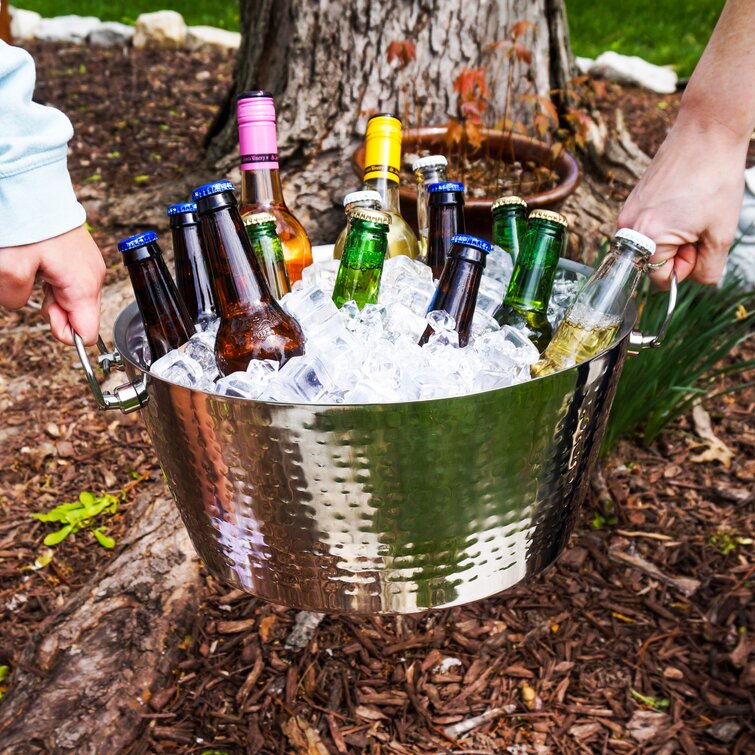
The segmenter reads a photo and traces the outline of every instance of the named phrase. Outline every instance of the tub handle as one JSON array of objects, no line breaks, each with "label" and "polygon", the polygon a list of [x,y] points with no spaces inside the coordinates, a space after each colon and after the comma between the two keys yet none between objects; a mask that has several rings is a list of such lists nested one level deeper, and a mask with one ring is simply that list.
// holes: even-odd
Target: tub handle
[{"label": "tub handle", "polygon": [[[99,409],[106,410],[119,409],[122,413],[127,414],[140,409],[148,402],[147,384],[147,375],[143,374],[139,380],[126,383],[117,387],[112,391],[103,392],[94,372],[84,344],[79,334],[74,331],[73,336],[76,349],[88,383]],[[108,351],[102,338],[98,337],[97,345],[99,350],[98,363],[105,375],[109,376],[113,368],[123,369],[123,362],[118,350]]]},{"label": "tub handle", "polygon": [[678,290],[678,284],[676,272],[673,272],[671,277],[668,295],[668,304],[666,314],[656,334],[652,335],[646,335],[638,330],[633,330],[629,336],[629,344],[628,353],[631,355],[637,355],[643,350],[649,348],[657,348],[661,346],[662,339],[670,322],[672,316],[676,306]]}]

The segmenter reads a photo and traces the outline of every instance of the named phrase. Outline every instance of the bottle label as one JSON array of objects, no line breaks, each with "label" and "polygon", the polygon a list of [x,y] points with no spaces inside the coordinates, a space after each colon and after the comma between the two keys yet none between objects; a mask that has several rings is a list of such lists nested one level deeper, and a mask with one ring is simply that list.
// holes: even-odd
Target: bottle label
[{"label": "bottle label", "polygon": [[239,128],[239,142],[242,170],[275,170],[279,168],[278,160],[276,127],[274,121],[261,121],[257,122],[245,123]]},{"label": "bottle label", "polygon": [[387,119],[385,123],[380,119],[373,119],[368,124],[365,145],[365,162],[364,181],[379,178],[387,179],[398,183],[401,157],[401,130],[400,123],[394,119]]}]

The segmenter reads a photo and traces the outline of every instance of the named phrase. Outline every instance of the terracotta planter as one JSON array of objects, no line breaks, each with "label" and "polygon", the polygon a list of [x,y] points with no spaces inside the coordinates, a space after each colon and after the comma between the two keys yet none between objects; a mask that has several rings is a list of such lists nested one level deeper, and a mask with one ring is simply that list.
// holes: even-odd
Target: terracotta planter
[{"label": "terracotta planter", "polygon": [[[581,175],[578,163],[570,153],[564,151],[551,165],[560,178],[559,184],[551,190],[524,196],[529,209],[541,208],[558,209],[564,201],[576,188],[579,183]],[[505,155],[511,154],[511,141],[516,159],[522,162],[530,161],[541,163],[551,159],[549,144],[517,134],[510,135],[500,131],[483,130],[484,141],[490,144],[492,151]],[[444,142],[446,131],[445,126],[431,126],[405,130],[403,136],[402,151],[406,153],[427,149],[442,154],[446,151]],[[465,215],[468,232],[490,239],[492,227],[491,204],[499,197],[493,196],[489,198],[468,198],[465,202]],[[416,191],[413,185],[400,186],[401,210],[406,220],[416,229]],[[363,144],[352,154],[352,163],[355,171],[361,179],[363,173],[365,148]]]}]

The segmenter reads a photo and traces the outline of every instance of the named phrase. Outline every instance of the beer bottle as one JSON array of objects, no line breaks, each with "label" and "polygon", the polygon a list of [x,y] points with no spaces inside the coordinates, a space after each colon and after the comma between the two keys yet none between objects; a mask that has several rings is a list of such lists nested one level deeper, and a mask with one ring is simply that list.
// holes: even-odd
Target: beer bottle
[{"label": "beer bottle", "polygon": [[341,258],[348,230],[348,216],[351,211],[357,208],[376,210],[381,210],[382,204],[381,197],[379,193],[373,190],[361,190],[346,194],[343,201],[344,209],[347,218],[347,222],[337,238],[334,249],[334,258],[339,259]]},{"label": "beer bottle", "polygon": [[364,189],[377,191],[381,195],[382,205],[381,209],[391,215],[391,222],[388,238],[388,256],[406,255],[413,259],[418,256],[419,250],[416,236],[400,213],[399,198],[399,179],[401,148],[401,122],[396,116],[389,114],[377,114],[369,119],[366,130],[365,149]]},{"label": "beer bottle", "polygon": [[271,93],[260,90],[242,92],[237,99],[237,111],[242,179],[239,209],[242,218],[251,213],[267,211],[276,217],[276,231],[281,241],[290,282],[301,280],[303,268],[312,264],[311,244],[306,232],[301,224],[286,206],[279,172],[275,107]]},{"label": "beer bottle", "polygon": [[275,229],[275,218],[271,213],[264,212],[247,215],[243,220],[247,234],[264,273],[268,284],[276,299],[279,300],[290,291],[290,284],[284,259],[282,245]]},{"label": "beer bottle", "polygon": [[519,253],[520,240],[523,240],[526,232],[527,222],[526,212],[527,208],[526,202],[520,197],[512,195],[500,198],[494,202],[491,209],[493,217],[493,243],[503,249],[512,257],[512,260],[515,264]]},{"label": "beer bottle", "polygon": [[368,302],[376,305],[384,260],[387,252],[389,227],[392,219],[386,212],[357,208],[349,213],[348,233],[335,284],[332,298],[337,307],[341,308],[346,301],[354,300],[361,310]]},{"label": "beer bottle", "polygon": [[298,323],[281,308],[272,294],[242,222],[233,192],[233,184],[228,181],[218,181],[198,187],[192,194],[192,199],[196,202],[203,242],[215,288],[217,310],[221,320],[215,343],[215,352],[218,369],[222,375],[245,370],[252,359],[277,361],[282,365],[290,358],[304,353],[304,337]]},{"label": "beer bottle", "polygon": [[417,181],[417,223],[419,231],[420,259],[425,262],[427,258],[429,215],[427,187],[434,183],[439,183],[447,181],[447,159],[441,155],[431,155],[419,158],[414,162],[412,168]]},{"label": "beer bottle", "polygon": [[195,202],[184,202],[169,206],[167,212],[170,224],[173,244],[175,273],[176,282],[178,291],[194,324],[202,331],[216,316],[212,286],[202,250]]},{"label": "beer bottle", "polygon": [[465,233],[464,206],[464,184],[455,182],[433,183],[427,188],[429,211],[428,250],[427,263],[431,268],[435,279],[439,278],[444,267],[450,249],[453,236]]},{"label": "beer bottle", "polygon": [[187,342],[195,332],[191,319],[170,275],[157,242],[158,238],[155,232],[149,231],[126,238],[118,243],[118,249],[127,268],[144,326],[152,361],[156,360]]},{"label": "beer bottle", "polygon": [[[486,258],[491,250],[491,245],[482,239],[464,234],[458,234],[452,238],[452,247],[427,312],[443,310],[455,319],[455,329],[458,334],[460,348],[465,347],[469,340],[474,312],[481,278],[486,264]],[[433,333],[433,328],[429,325],[420,339],[419,345],[424,345]]]},{"label": "beer bottle", "polygon": [[535,210],[530,213],[522,247],[516,261],[509,285],[503,303],[494,313],[494,317],[500,325],[508,325],[527,331],[532,341],[542,352],[548,344],[552,336],[552,328],[547,318],[547,308],[559,258],[565,248],[567,221],[563,215],[549,210]]},{"label": "beer bottle", "polygon": [[631,229],[623,228],[614,235],[609,252],[585,284],[565,314],[550,343],[538,362],[532,366],[531,371],[534,377],[548,374],[565,369],[592,357],[610,346],[623,320],[625,310],[638,285],[642,273],[646,268],[647,261],[655,251],[655,243],[648,237]]}]

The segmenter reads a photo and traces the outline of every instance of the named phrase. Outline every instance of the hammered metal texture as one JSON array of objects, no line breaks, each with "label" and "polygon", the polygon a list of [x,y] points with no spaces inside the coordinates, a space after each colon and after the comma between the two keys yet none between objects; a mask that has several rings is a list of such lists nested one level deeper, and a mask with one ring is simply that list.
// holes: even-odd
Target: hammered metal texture
[{"label": "hammered metal texture", "polygon": [[[288,606],[316,611],[356,613],[405,613],[460,604],[493,595],[548,567],[561,551],[572,530],[598,450],[636,313],[632,308],[616,345],[580,367],[513,387],[460,398],[400,404],[357,406],[283,405],[212,396],[151,378],[144,418],[174,498],[199,555],[213,575],[254,595]],[[132,354],[141,326],[134,305],[123,311],[115,327],[115,339],[132,379],[142,373]]]}]

